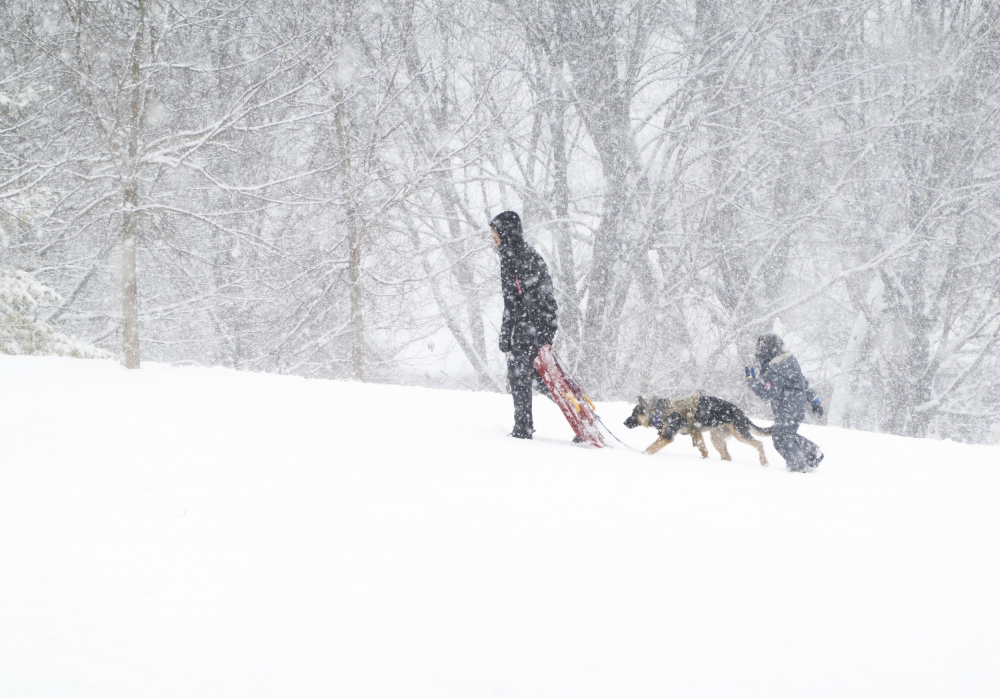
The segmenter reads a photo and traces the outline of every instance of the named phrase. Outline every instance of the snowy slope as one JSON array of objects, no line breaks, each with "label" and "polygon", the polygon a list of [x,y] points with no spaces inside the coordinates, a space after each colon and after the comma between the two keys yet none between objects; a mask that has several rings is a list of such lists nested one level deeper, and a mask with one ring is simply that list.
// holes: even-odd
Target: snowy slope
[{"label": "snowy slope", "polygon": [[[321,381],[209,369],[149,365],[134,373],[104,361],[0,356],[0,437],[0,697],[137,697],[596,696],[1000,696],[1000,449],[804,426],[828,456],[817,474],[787,473],[768,441],[772,467],[761,469],[751,448],[732,442],[733,462],[703,461],[683,438],[652,458],[624,448],[598,451],[570,445],[570,431],[550,402],[536,398],[536,441],[507,439],[512,411],[508,396]],[[602,417],[627,443],[640,449],[653,440],[652,431],[619,427],[630,405],[598,404]]]}]

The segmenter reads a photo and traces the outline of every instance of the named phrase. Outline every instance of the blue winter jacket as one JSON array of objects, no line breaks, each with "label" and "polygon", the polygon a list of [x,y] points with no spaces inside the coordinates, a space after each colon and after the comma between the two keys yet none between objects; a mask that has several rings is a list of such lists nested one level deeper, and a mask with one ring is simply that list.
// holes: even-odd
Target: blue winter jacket
[{"label": "blue winter jacket", "polygon": [[763,366],[759,377],[749,382],[750,387],[756,395],[770,402],[775,420],[800,422],[804,420],[807,395],[812,393],[796,359],[789,351],[779,355]]}]

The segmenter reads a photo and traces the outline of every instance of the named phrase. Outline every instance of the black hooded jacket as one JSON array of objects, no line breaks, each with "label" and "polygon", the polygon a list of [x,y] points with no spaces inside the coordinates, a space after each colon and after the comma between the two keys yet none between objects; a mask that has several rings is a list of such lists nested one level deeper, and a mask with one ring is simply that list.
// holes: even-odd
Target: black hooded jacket
[{"label": "black hooded jacket", "polygon": [[500,239],[501,285],[504,302],[504,310],[500,333],[500,347],[502,351],[511,351],[513,343],[512,337],[515,331],[532,333],[538,346],[551,344],[557,330],[557,306],[552,281],[546,263],[538,253],[524,241],[519,215],[512,211],[506,211],[495,217],[490,224],[497,232]]}]

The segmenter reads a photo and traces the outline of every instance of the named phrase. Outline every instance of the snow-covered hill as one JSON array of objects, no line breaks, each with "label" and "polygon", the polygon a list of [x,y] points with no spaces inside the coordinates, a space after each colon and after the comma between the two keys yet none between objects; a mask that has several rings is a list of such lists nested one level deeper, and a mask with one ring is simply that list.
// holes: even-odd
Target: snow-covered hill
[{"label": "snow-covered hill", "polygon": [[[506,438],[512,411],[508,396],[321,381],[209,369],[150,365],[131,373],[110,362],[0,356],[0,695],[5,697],[212,698],[579,696],[997,696],[1000,690],[1000,449],[804,426],[828,455],[818,473],[789,474],[768,441],[772,467],[761,469],[751,448],[732,442],[733,462],[703,461],[683,438],[652,458],[627,449],[590,450],[570,444],[570,431],[552,404],[536,398],[536,440],[527,443]],[[598,404],[603,420],[637,450],[652,442],[652,431],[620,428],[629,404]]]}]

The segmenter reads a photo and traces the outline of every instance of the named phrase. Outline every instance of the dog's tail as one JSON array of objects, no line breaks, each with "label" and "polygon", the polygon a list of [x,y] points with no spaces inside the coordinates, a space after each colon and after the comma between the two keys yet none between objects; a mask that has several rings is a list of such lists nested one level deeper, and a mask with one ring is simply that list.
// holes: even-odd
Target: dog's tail
[{"label": "dog's tail", "polygon": [[758,436],[772,436],[773,427],[760,427],[755,424],[747,417],[747,422],[751,431]]}]

